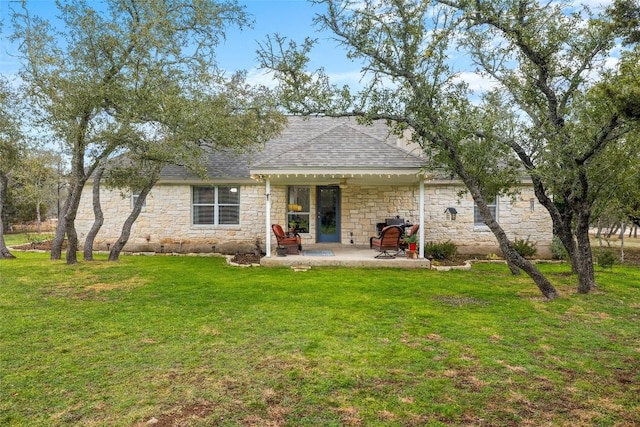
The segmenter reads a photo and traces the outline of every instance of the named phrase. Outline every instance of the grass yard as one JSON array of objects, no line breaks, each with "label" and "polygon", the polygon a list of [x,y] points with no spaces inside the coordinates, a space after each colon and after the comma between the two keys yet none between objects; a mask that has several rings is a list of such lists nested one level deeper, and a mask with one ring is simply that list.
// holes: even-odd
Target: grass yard
[{"label": "grass yard", "polygon": [[612,271],[597,271],[599,290],[587,296],[574,294],[575,280],[566,265],[541,265],[563,296],[546,303],[528,277],[511,277],[505,265],[478,264],[470,271],[451,272],[318,268],[303,272],[280,269],[228,267],[220,257],[123,256],[118,264],[100,260],[71,266],[49,260],[47,253],[17,253],[17,260],[0,260],[0,426],[572,426],[640,426],[640,268],[615,266]]}]

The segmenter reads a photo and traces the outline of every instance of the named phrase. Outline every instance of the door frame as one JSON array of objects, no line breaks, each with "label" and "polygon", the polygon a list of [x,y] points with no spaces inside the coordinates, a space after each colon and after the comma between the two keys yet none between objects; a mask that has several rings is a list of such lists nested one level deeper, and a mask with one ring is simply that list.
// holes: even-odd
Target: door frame
[{"label": "door frame", "polygon": [[[320,186],[316,186],[316,243],[341,243],[341,194],[340,187],[336,185],[324,185]],[[323,190],[328,189],[336,191],[335,204],[335,210],[336,232],[333,234],[322,234],[322,199],[321,195]]]}]

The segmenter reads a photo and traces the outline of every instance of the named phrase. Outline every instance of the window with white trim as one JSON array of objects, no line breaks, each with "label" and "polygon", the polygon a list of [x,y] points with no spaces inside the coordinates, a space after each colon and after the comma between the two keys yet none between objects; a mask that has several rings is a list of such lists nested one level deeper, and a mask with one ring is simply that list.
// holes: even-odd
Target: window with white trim
[{"label": "window with white trim", "polygon": [[238,186],[194,186],[192,189],[192,221],[194,225],[240,225],[240,191]]},{"label": "window with white trim", "polygon": [[294,228],[297,233],[310,233],[310,205],[311,195],[309,186],[288,186],[287,221],[288,228]]},{"label": "window with white trim", "polygon": [[[498,221],[498,200],[496,196],[492,198],[487,198],[487,203],[490,211],[494,218]],[[479,227],[486,226],[476,203],[474,203],[474,226]]]}]

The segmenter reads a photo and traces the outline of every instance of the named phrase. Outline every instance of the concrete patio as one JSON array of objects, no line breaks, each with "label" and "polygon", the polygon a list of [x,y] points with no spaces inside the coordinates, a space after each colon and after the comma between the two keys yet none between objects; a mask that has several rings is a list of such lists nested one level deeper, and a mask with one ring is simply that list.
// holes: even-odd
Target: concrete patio
[{"label": "concrete patio", "polygon": [[[304,251],[299,254],[295,255],[277,256],[274,251],[270,257],[263,257],[261,260],[261,265],[267,267],[287,266],[294,267],[317,266],[342,266],[376,268],[429,269],[431,265],[429,259],[415,259],[407,258],[403,253],[393,258],[375,258],[379,253],[367,247],[360,247],[352,245],[346,245],[325,243],[325,244],[304,245]],[[331,251],[334,255],[314,255],[304,254],[305,251]]]}]

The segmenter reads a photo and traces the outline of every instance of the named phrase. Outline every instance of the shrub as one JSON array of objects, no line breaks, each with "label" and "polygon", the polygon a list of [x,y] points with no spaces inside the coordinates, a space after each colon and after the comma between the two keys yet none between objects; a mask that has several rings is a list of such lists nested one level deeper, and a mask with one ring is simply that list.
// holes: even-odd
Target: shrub
[{"label": "shrub", "polygon": [[50,234],[26,233],[26,238],[30,243],[35,244],[41,244],[47,241],[52,240],[54,236]]},{"label": "shrub", "polygon": [[516,238],[513,243],[513,246],[520,256],[527,258],[532,257],[537,253],[536,244],[535,242],[530,242],[528,236],[527,239],[520,239]]},{"label": "shrub", "polygon": [[563,260],[565,261],[569,259],[569,255],[566,249],[562,243],[559,237],[554,235],[551,245],[551,251],[553,259]]},{"label": "shrub", "polygon": [[457,246],[449,240],[447,241],[438,243],[430,242],[426,244],[424,250],[425,256],[430,257],[436,260],[452,259],[457,253]]},{"label": "shrub", "polygon": [[603,269],[607,268],[611,269],[616,262],[617,262],[617,258],[615,254],[611,251],[600,251],[600,252],[597,258],[598,265]]}]

